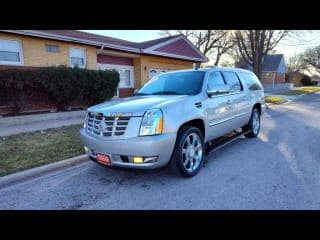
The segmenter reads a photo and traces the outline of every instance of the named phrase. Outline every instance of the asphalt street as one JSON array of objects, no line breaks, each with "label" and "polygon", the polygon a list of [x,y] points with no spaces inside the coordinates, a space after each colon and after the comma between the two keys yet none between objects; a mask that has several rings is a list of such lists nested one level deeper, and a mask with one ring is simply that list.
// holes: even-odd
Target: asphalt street
[{"label": "asphalt street", "polygon": [[307,95],[291,103],[271,106],[262,117],[262,127],[258,138],[252,139],[242,138],[207,156],[204,165],[199,174],[192,178],[182,178],[172,175],[168,169],[152,172],[118,169],[108,169],[89,161],[79,165],[57,171],[0,189],[0,209],[119,209],[244,209],[320,209],[320,93]]}]

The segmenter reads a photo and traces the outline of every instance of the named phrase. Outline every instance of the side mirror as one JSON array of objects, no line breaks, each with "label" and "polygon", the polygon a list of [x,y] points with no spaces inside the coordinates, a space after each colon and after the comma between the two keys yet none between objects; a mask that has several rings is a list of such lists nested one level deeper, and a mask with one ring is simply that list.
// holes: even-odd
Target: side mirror
[{"label": "side mirror", "polygon": [[137,95],[136,94],[139,90],[141,88],[138,88],[134,90],[133,95]]},{"label": "side mirror", "polygon": [[212,95],[226,94],[230,92],[230,90],[229,86],[228,86],[224,84],[220,84],[222,85],[217,85],[212,87],[209,89],[207,89],[207,93],[209,97],[214,96]]}]

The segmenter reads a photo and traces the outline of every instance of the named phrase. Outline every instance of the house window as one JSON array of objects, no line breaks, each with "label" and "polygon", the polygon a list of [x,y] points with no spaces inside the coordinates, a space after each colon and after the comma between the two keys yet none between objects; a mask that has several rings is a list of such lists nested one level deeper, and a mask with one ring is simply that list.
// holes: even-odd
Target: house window
[{"label": "house window", "polygon": [[71,48],[70,51],[70,66],[73,67],[78,66],[76,67],[84,68],[86,64],[86,62],[85,49],[81,48]]},{"label": "house window", "polygon": [[150,68],[149,71],[149,80],[153,78],[155,76],[159,74],[164,73],[169,71],[171,70],[165,69],[160,69],[154,68]]},{"label": "house window", "polygon": [[17,65],[23,64],[23,58],[21,45],[20,41],[12,40],[0,39],[0,64],[10,64]]},{"label": "house window", "polygon": [[58,53],[60,50],[58,45],[45,44],[47,45],[45,45],[46,51],[47,52]]},{"label": "house window", "polygon": [[118,71],[120,76],[120,80],[119,85],[121,87],[129,87],[131,86],[130,75],[130,70],[128,69],[119,69]]},{"label": "house window", "polygon": [[[119,80],[118,88],[133,88],[134,86],[134,70],[133,66],[121,65],[103,64],[99,64],[99,69],[102,70],[116,70],[119,74],[120,82]],[[118,94],[118,89],[116,94],[117,96]]]}]

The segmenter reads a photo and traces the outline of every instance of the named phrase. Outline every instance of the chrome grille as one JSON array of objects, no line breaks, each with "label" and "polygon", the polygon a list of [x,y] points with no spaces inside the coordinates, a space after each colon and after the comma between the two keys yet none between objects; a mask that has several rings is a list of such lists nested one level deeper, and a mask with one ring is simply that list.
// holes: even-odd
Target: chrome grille
[{"label": "chrome grille", "polygon": [[87,131],[96,135],[107,137],[117,136],[121,136],[124,135],[128,124],[130,120],[130,116],[122,116],[118,117],[112,116],[105,116],[104,117],[102,113],[88,113],[87,118],[87,125],[86,129]]}]

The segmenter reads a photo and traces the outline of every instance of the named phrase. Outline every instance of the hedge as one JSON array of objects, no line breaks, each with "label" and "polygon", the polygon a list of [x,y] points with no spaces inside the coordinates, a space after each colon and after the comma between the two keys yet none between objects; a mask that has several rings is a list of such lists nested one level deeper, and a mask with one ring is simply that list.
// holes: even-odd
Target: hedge
[{"label": "hedge", "polygon": [[313,85],[311,79],[308,75],[304,75],[301,79],[300,81],[303,86],[309,86]]},{"label": "hedge", "polygon": [[72,68],[64,66],[59,66],[57,67],[40,67],[42,68],[28,70],[24,69],[10,69],[0,70],[0,88],[6,93],[11,110],[15,113],[21,112],[27,103],[27,101],[36,91],[40,91],[46,94],[51,101],[55,104],[57,110],[65,110],[72,104],[75,102],[81,102],[88,106],[93,105],[108,100],[113,97],[119,81],[119,73],[114,70],[93,70],[76,68]]}]

